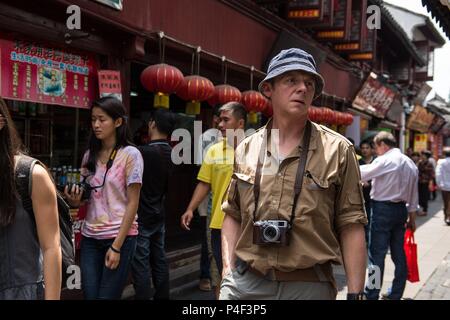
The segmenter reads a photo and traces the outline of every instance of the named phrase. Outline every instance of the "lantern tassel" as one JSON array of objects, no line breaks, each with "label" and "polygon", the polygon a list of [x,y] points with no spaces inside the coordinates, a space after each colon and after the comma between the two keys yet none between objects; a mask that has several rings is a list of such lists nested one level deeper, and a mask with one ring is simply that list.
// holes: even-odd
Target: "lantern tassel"
[{"label": "lantern tassel", "polygon": [[191,115],[196,115],[200,114],[201,104],[201,103],[197,101],[193,101],[191,102],[187,102],[186,107],[186,114]]},{"label": "lantern tassel", "polygon": [[168,109],[169,107],[169,95],[159,92],[154,96],[154,107],[157,108],[164,108]]}]

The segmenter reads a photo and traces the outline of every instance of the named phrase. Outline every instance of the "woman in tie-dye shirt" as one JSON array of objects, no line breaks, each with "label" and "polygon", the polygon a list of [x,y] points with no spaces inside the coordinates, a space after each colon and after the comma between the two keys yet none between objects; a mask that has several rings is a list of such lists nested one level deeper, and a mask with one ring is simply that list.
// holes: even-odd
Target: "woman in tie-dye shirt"
[{"label": "woman in tie-dye shirt", "polygon": [[[136,218],[143,172],[143,159],[138,149],[131,145],[125,109],[120,101],[111,97],[105,97],[94,102],[91,111],[92,132],[89,141],[89,150],[85,153],[82,163],[82,175],[86,177],[86,181],[93,189],[87,201],[87,212],[82,231],[83,238],[81,242],[80,254],[83,292],[86,299],[120,299],[127,278],[130,262],[133,257],[136,245],[137,225]],[[70,204],[76,207],[80,205],[84,190],[75,185],[70,191],[66,188],[65,192]]]}]

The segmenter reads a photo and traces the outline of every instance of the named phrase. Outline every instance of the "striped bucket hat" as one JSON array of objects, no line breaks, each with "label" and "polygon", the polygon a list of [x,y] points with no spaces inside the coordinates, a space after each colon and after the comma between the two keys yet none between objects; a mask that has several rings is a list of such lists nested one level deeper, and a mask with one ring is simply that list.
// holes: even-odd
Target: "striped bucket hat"
[{"label": "striped bucket hat", "polygon": [[324,79],[316,70],[316,66],[315,61],[312,55],[301,49],[297,48],[292,48],[285,50],[283,50],[270,61],[266,77],[261,82],[258,87],[260,92],[262,93],[262,84],[267,81],[287,72],[292,71],[303,71],[313,76],[316,82],[314,98],[318,97],[322,92],[324,85]]}]

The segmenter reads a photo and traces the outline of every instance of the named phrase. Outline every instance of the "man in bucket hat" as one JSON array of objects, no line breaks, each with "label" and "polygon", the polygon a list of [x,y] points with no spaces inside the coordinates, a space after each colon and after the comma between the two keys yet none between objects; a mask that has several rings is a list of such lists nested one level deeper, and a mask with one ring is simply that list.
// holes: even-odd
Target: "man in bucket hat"
[{"label": "man in bucket hat", "polygon": [[274,116],[265,127],[245,139],[236,149],[233,176],[221,209],[226,213],[222,229],[223,278],[220,295],[220,299],[336,299],[337,292],[331,264],[344,263],[347,275],[348,299],[362,299],[366,265],[366,252],[364,226],[367,222],[364,206],[358,166],[353,145],[342,136],[331,130],[308,120],[308,109],[314,98],[321,94],[324,84],[323,78],[316,70],[315,61],[309,53],[297,48],[282,51],[271,60],[266,77],[259,86],[259,90],[272,101]]}]

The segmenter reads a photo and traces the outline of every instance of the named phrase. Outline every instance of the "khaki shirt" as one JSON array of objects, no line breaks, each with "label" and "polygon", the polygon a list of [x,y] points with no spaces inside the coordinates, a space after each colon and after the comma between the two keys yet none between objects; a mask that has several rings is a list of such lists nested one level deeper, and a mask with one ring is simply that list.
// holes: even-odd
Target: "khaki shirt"
[{"label": "khaki shirt", "polygon": [[[339,241],[339,235],[343,228],[354,223],[365,225],[367,221],[363,200],[362,188],[360,182],[360,172],[353,145],[340,135],[324,126],[312,123],[310,142],[302,189],[296,209],[294,222],[290,234],[290,244],[284,247],[275,245],[262,246],[253,244],[253,214],[255,205],[253,189],[257,162],[264,134],[264,127],[245,139],[238,147],[235,153],[235,161],[233,175],[222,207],[223,211],[241,223],[241,235],[237,242],[236,251],[237,256],[259,272],[267,274],[270,269],[286,272],[313,267],[317,264],[331,263],[342,263]],[[277,149],[274,144],[277,135],[269,130],[260,186],[260,193],[256,220],[290,219],[294,196],[294,187],[301,148],[297,148],[283,160],[279,162]]]}]

